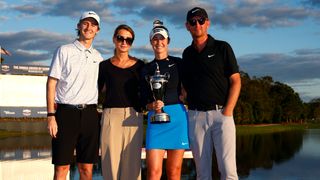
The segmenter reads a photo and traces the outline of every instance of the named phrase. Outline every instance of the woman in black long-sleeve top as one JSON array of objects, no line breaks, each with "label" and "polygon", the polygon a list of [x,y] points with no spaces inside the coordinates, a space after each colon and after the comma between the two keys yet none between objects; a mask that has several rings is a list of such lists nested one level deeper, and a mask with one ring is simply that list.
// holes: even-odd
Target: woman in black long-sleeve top
[{"label": "woman in black long-sleeve top", "polygon": [[143,119],[140,110],[139,97],[140,75],[144,62],[129,55],[129,51],[134,39],[134,32],[128,25],[119,25],[114,32],[113,41],[115,45],[114,56],[100,63],[99,77],[98,82],[99,86],[99,90],[105,93],[105,99],[103,103],[103,108],[101,132],[101,161],[103,178],[108,180],[112,179],[117,180],[141,179],[141,152],[143,136]]}]

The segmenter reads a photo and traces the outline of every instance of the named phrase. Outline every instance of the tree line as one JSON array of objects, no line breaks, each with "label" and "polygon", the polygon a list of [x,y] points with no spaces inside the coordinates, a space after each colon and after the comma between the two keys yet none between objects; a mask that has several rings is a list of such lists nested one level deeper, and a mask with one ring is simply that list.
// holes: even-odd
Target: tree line
[{"label": "tree line", "polygon": [[320,98],[314,99],[307,103],[303,102],[297,93],[289,86],[283,83],[279,82],[273,80],[271,76],[266,76],[258,78],[255,77],[251,78],[246,72],[241,72],[242,87],[239,99],[236,107],[234,113],[234,117],[237,124],[250,124],[273,123],[293,123],[311,121],[320,121]]}]

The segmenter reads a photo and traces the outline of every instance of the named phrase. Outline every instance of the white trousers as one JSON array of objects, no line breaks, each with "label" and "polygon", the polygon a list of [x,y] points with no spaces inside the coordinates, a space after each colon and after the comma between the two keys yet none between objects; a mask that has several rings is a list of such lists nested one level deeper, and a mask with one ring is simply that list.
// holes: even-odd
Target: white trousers
[{"label": "white trousers", "polygon": [[198,180],[212,180],[212,158],[213,148],[215,148],[218,166],[221,175],[221,179],[238,179],[236,164],[236,136],[235,125],[234,120],[232,116],[225,116],[219,111],[214,110],[208,111],[201,111],[189,110],[188,114],[189,118],[189,133],[190,145],[193,155],[196,166],[197,176]]}]

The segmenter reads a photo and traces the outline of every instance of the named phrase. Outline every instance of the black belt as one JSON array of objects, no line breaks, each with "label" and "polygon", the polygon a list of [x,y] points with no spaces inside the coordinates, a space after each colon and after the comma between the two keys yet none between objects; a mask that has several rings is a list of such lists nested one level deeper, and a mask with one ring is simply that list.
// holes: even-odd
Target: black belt
[{"label": "black belt", "polygon": [[85,109],[86,108],[93,107],[97,107],[97,105],[95,104],[74,104],[76,105],[70,104],[58,104],[58,106],[62,107],[71,108],[75,108],[81,110]]},{"label": "black belt", "polygon": [[223,109],[223,105],[219,105],[215,104],[209,107],[203,107],[189,106],[188,107],[189,110],[201,111],[205,111],[216,110],[216,111],[221,110]]}]

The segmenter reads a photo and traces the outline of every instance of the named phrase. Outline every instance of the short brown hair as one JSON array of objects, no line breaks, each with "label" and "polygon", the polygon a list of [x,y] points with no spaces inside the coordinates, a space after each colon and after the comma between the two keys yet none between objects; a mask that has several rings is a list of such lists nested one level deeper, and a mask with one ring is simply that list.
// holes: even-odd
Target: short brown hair
[{"label": "short brown hair", "polygon": [[123,29],[126,30],[131,33],[132,37],[132,41],[134,41],[135,35],[135,34],[132,28],[129,26],[125,24],[122,24],[120,25],[116,28],[114,32],[113,37],[114,38],[117,36],[119,31]]}]

